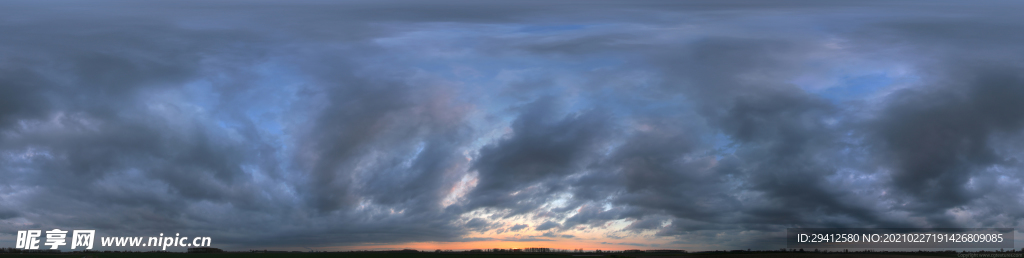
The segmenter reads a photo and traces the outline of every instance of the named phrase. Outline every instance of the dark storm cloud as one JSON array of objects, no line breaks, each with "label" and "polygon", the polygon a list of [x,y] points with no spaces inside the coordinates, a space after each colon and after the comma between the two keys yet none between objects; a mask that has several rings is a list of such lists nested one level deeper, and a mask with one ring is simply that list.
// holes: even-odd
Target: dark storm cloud
[{"label": "dark storm cloud", "polygon": [[[823,47],[781,37],[751,38],[729,37],[708,37],[684,46],[661,49],[637,49],[608,43],[626,39],[624,35],[603,35],[601,40],[567,37],[564,41],[525,45],[524,50],[540,54],[555,53],[579,57],[616,51],[652,57],[648,63],[666,71],[665,91],[682,93],[696,104],[696,110],[708,125],[733,141],[726,147],[734,151],[715,161],[715,170],[703,169],[698,161],[687,166],[680,158],[706,152],[707,144],[683,138],[638,131],[600,165],[613,168],[599,173],[591,171],[571,183],[575,199],[601,199],[612,194],[614,202],[634,210],[626,213],[602,211],[584,205],[580,213],[565,220],[571,224],[592,220],[599,222],[666,212],[679,219],[659,234],[680,235],[692,230],[738,228],[714,223],[738,224],[749,229],[778,230],[764,225],[842,226],[906,226],[914,223],[885,214],[894,211],[910,211],[930,218],[929,226],[958,226],[942,211],[991,197],[995,179],[991,175],[993,167],[1016,170],[1016,159],[1000,156],[990,143],[1011,140],[1020,133],[1020,119],[1014,99],[1019,99],[1020,82],[1010,71],[1019,71],[1019,65],[1010,60],[1018,52],[1013,28],[1018,26],[1000,18],[974,23],[973,15],[956,23],[922,18],[909,22],[872,24],[864,31],[881,32],[909,30],[903,34],[879,33],[867,36],[881,41],[852,40],[858,44],[847,48],[873,55],[905,47],[876,45],[885,41],[937,46],[900,55],[917,62],[924,73],[940,79],[889,95],[880,101],[890,104],[874,118],[861,117],[864,109],[870,110],[867,103],[840,103],[811,93],[787,81],[804,72],[804,63]],[[833,186],[849,173],[862,173],[893,181],[893,186],[875,183],[850,188]],[[753,195],[742,201],[726,191],[750,191]],[[911,196],[909,201],[883,192],[905,192]],[[893,169],[891,173],[874,174],[873,169]],[[875,164],[857,164],[875,158],[884,162]],[[882,151],[879,157],[868,153],[868,149]],[[865,193],[882,195],[880,202]],[[924,56],[940,56],[947,59],[933,60]],[[962,52],[978,53],[965,58]]]},{"label": "dark storm cloud", "polygon": [[31,71],[23,69],[19,72],[17,67],[4,67],[5,76],[0,77],[6,81],[2,82],[6,87],[0,88],[0,121],[0,125],[7,126],[14,123],[23,118],[28,117],[34,117],[44,113],[48,105],[42,89],[32,86],[46,80],[34,74]]},{"label": "dark storm cloud", "polygon": [[[755,41],[743,39],[715,39],[697,43],[681,63],[704,65],[685,78],[693,81],[681,83],[694,85],[684,90],[700,99],[710,99],[712,102],[703,102],[700,109],[713,125],[732,140],[737,151],[721,160],[718,173],[729,174],[742,179],[741,187],[763,193],[762,201],[772,204],[759,207],[745,207],[753,215],[749,219],[769,221],[777,223],[806,223],[804,216],[811,215],[819,219],[821,215],[810,211],[823,211],[828,215],[845,215],[870,223],[876,222],[869,211],[843,200],[843,191],[828,187],[825,177],[835,173],[838,157],[837,149],[842,148],[841,132],[828,124],[828,119],[837,119],[837,109],[826,100],[809,94],[795,86],[772,80],[749,82],[741,80],[743,75],[755,72],[774,74],[788,74],[795,66],[793,56],[799,56],[800,42]],[[822,163],[822,158],[833,162]],[[720,212],[708,213],[718,216]]]},{"label": "dark storm cloud", "polygon": [[[627,2],[623,1],[482,3],[457,1],[431,2],[262,3],[261,2],[64,3],[63,8],[32,2],[4,2],[0,14],[0,90],[0,229],[6,234],[25,228],[92,228],[116,237],[180,230],[236,246],[328,246],[421,241],[551,241],[555,238],[581,239],[583,230],[616,230],[613,238],[672,237],[680,244],[773,248],[774,234],[787,227],[849,227],[1014,226],[1024,214],[1019,198],[1024,119],[1020,21],[1010,18],[1019,3],[905,2],[870,3],[785,1],[770,5],[752,1]],[[884,70],[885,78],[908,77],[899,83],[844,86],[851,70]],[[453,78],[446,69],[457,64],[472,68],[480,78]],[[541,71],[498,82],[487,80],[519,71]],[[466,237],[487,232],[524,234],[518,237]],[[836,97],[831,90],[845,87],[864,94]],[[611,229],[614,220],[630,223],[622,229]],[[534,222],[502,223],[510,217]],[[721,241],[742,232],[742,240]],[[646,246],[632,241],[611,244]]]},{"label": "dark storm cloud", "polygon": [[972,178],[986,174],[988,169],[994,166],[1015,167],[1017,156],[1013,154],[1000,154],[992,145],[992,141],[998,141],[1007,134],[1018,134],[1024,124],[1024,113],[1020,100],[1024,95],[1024,81],[1019,75],[1020,68],[1006,67],[957,67],[968,71],[954,71],[949,74],[964,75],[964,78],[949,78],[936,84],[946,84],[927,89],[909,89],[894,93],[882,116],[875,122],[873,135],[879,143],[883,160],[892,164],[894,188],[910,195],[914,199],[905,201],[909,203],[908,208],[923,215],[935,214],[939,211],[966,204],[988,192],[984,189],[974,189],[970,185]]},{"label": "dark storm cloud", "polygon": [[[3,113],[16,120],[4,122],[0,148],[12,155],[4,159],[2,172],[8,193],[16,195],[2,205],[20,211],[19,216],[38,226],[83,227],[125,234],[205,226],[212,228],[219,222],[184,208],[190,204],[207,202],[235,207],[245,211],[266,210],[277,196],[260,195],[261,190],[251,182],[240,165],[252,160],[248,153],[254,146],[246,142],[261,142],[258,137],[234,137],[208,120],[210,115],[188,104],[162,98],[162,93],[176,90],[204,72],[202,52],[219,52],[225,42],[215,36],[165,29],[126,28],[127,32],[114,29],[75,34],[76,26],[62,28],[54,23],[37,26],[6,26],[4,32],[21,36],[4,41],[5,51],[13,52],[4,57],[3,77],[3,89],[19,91],[8,97],[32,102],[14,107],[4,109]],[[204,42],[176,45],[161,41],[160,37],[189,37],[190,33]],[[245,60],[252,56],[224,54],[218,57]],[[38,187],[38,191],[26,190],[26,186]],[[72,218],[55,214],[76,214]]]},{"label": "dark storm cloud", "polygon": [[[633,132],[595,167],[604,168],[582,175],[571,183],[573,197],[599,201],[611,195],[613,204],[622,205],[607,211],[596,204],[586,204],[565,221],[565,229],[580,225],[599,226],[607,221],[628,218],[644,220],[663,212],[677,218],[661,235],[676,235],[689,230],[735,229],[734,224],[756,224],[824,223],[811,219],[826,216],[850,216],[862,223],[880,223],[869,208],[842,201],[850,193],[827,187],[825,177],[835,173],[832,164],[823,164],[820,159],[838,159],[837,149],[844,146],[837,140],[840,130],[827,124],[829,119],[839,115],[837,109],[825,99],[811,95],[792,85],[771,81],[745,81],[744,76],[753,72],[784,76],[791,73],[801,43],[776,40],[756,40],[732,38],[710,38],[690,44],[669,55],[659,54],[655,59],[675,80],[666,82],[664,91],[684,93],[698,105],[691,115],[669,115],[672,111],[650,111],[655,113],[633,113],[633,120],[643,128]],[[710,142],[699,137],[703,126],[710,126],[733,141],[726,148],[736,149],[731,153],[717,153],[724,150],[709,150]],[[758,201],[742,200],[729,191],[754,191]],[[632,230],[660,228],[660,221],[653,221]]]},{"label": "dark storm cloud", "polygon": [[[309,69],[312,82],[293,96],[267,97],[280,92],[259,87],[254,72],[238,68],[281,57],[284,42],[264,34],[278,28],[198,29],[181,28],[158,19],[146,19],[134,25],[124,25],[115,17],[94,18],[94,12],[39,22],[7,23],[3,28],[5,34],[21,36],[4,39],[3,100],[0,111],[4,135],[0,146],[9,154],[3,164],[5,191],[17,196],[4,204],[4,219],[21,217],[32,221],[34,226],[95,228],[110,235],[135,235],[155,231],[183,230],[210,235],[230,244],[328,244],[458,238],[462,229],[474,230],[479,222],[459,223],[455,214],[443,213],[437,203],[446,193],[444,183],[453,180],[465,128],[459,121],[460,107],[452,107],[441,87],[412,89],[402,82],[349,75],[344,60],[353,56],[332,56],[337,70]],[[301,154],[315,157],[307,179],[295,177],[286,161],[273,162],[282,150],[282,136],[261,126],[267,120],[252,116],[257,101],[281,106],[281,97],[320,99],[325,106],[310,108],[301,104],[263,112],[290,112],[297,117],[313,117],[312,123],[286,130],[304,130],[300,141]],[[360,173],[350,165],[367,154],[380,160],[374,168],[385,170],[354,182],[335,178]],[[306,206],[323,213],[352,207],[360,200],[369,205],[335,218],[304,211]],[[295,66],[320,67],[326,59],[307,58],[292,52]],[[287,228],[267,227],[283,221],[302,222]],[[350,221],[379,218],[355,227]],[[297,191],[309,206],[293,199]],[[34,18],[10,15],[7,21]],[[319,230],[301,225],[308,223],[321,224]],[[389,153],[405,150],[391,157],[372,153]],[[56,11],[32,5],[39,12]],[[191,86],[211,81],[212,87]],[[42,191],[28,191],[27,186],[41,187]],[[292,236],[283,242],[271,238]],[[55,214],[79,214],[72,217]]]},{"label": "dark storm cloud", "polygon": [[651,230],[661,228],[664,223],[668,219],[664,216],[648,216],[646,218],[632,222],[628,227],[624,228],[624,230],[640,231],[645,230]]},{"label": "dark storm cloud", "polygon": [[[591,110],[561,116],[558,107],[558,99],[551,97],[544,97],[523,106],[518,117],[511,125],[512,135],[495,143],[482,148],[472,167],[479,172],[479,183],[470,195],[473,197],[468,205],[473,208],[484,207],[510,208],[514,210],[510,215],[514,215],[534,209],[545,201],[548,194],[564,187],[558,183],[561,178],[577,172],[587,165],[588,160],[600,146],[602,138],[613,125],[598,111]],[[535,183],[537,187],[527,188]]]},{"label": "dark storm cloud", "polygon": [[16,211],[12,210],[0,210],[0,219],[6,219],[15,218],[21,215]]},{"label": "dark storm cloud", "polygon": [[[361,197],[370,197],[369,201],[389,205],[405,203],[414,206],[422,204],[434,206],[443,195],[438,191],[448,179],[445,174],[461,156],[458,150],[460,141],[464,141],[463,126],[455,107],[446,106],[449,96],[411,87],[400,82],[356,80],[348,80],[337,77],[330,77],[323,83],[340,83],[339,87],[329,87],[324,97],[330,103],[319,115],[318,121],[311,125],[305,145],[309,150],[299,159],[311,159],[309,199],[319,210],[328,212],[357,205]],[[378,164],[371,164],[379,171],[367,175],[366,181],[353,181],[354,174],[367,171],[360,171],[356,168],[361,160],[375,152],[403,152],[407,155],[388,156],[377,158]],[[345,73],[348,67],[342,67],[339,72]]]}]

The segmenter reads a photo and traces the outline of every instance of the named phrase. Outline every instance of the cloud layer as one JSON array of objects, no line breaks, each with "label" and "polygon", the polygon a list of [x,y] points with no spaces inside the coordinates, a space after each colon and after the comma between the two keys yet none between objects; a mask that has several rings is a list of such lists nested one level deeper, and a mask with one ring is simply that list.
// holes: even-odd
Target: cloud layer
[{"label": "cloud layer", "polygon": [[623,249],[643,247],[693,249],[780,248],[778,239],[786,227],[1016,227],[1024,216],[1021,194],[1024,119],[1023,24],[1010,10],[1020,10],[1019,2],[782,2],[771,6],[752,1],[628,2],[623,1],[482,3],[457,1],[413,2],[219,2],[98,3],[12,1],[0,7],[0,115],[0,244],[9,243],[18,229],[95,229],[103,236],[146,236],[172,232],[210,236],[230,249],[277,247],[299,250],[308,246],[344,249],[423,242],[454,243],[508,241],[549,241]]}]

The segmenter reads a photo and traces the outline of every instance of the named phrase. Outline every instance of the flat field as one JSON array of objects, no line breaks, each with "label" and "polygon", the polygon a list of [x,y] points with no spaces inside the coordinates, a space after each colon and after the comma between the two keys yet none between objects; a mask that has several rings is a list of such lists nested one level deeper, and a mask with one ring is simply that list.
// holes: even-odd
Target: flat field
[{"label": "flat field", "polygon": [[98,253],[76,254],[0,254],[0,257],[17,257],[90,258],[119,258],[142,257],[169,258],[239,258],[246,257],[269,258],[404,258],[571,258],[575,257],[582,258],[614,257],[621,258],[669,258],[692,257],[723,258],[752,258],[756,257],[779,258],[787,257],[804,258],[854,258],[859,257],[882,258],[933,257],[957,257],[957,254],[941,253],[902,253],[898,254],[888,253],[883,254],[875,253],[858,254],[854,253],[845,254],[841,253],[719,253],[672,254],[668,253],[612,254],[527,254],[493,253],[419,253],[352,252],[354,253],[223,253],[201,254],[177,253]]}]

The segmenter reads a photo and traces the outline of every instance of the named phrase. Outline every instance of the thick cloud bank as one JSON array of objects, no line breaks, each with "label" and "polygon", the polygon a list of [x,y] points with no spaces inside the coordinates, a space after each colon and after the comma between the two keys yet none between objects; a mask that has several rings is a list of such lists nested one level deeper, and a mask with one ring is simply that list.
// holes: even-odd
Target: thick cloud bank
[{"label": "thick cloud bank", "polygon": [[6,1],[0,4],[0,230],[0,246],[13,244],[13,232],[26,229],[95,229],[103,236],[147,236],[171,232],[209,236],[228,249],[275,247],[298,250],[310,247],[345,249],[420,242],[461,243],[480,241],[570,241],[591,247],[696,249],[779,248],[786,227],[1017,227],[1024,217],[1024,133],[1024,23],[1016,13],[1024,7],[1017,1],[842,2],[786,1],[768,4],[757,1],[548,1],[327,2],[177,1],[145,2]]}]

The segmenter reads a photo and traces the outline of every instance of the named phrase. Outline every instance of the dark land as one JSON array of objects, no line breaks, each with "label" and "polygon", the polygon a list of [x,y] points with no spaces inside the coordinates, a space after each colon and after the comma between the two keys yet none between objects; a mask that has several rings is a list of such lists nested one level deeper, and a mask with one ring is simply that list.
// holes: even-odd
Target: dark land
[{"label": "dark land", "polygon": [[[751,257],[785,257],[808,258],[824,257],[831,258],[847,258],[862,257],[885,258],[920,257],[956,257],[963,253],[935,252],[903,252],[849,253],[777,252],[712,252],[690,253],[528,253],[486,253],[462,252],[446,253],[424,252],[322,252],[318,253],[302,252],[255,253],[247,252],[203,253],[155,253],[151,252],[133,253],[114,253],[93,252],[89,253],[31,254],[0,253],[0,257],[58,257],[117,258],[140,257],[175,258],[183,257],[188,258],[232,258],[249,257],[272,258],[383,258],[387,257],[406,258],[473,258],[477,257],[496,258],[564,258],[578,257],[582,258],[593,257],[639,258],[684,257],[744,258]],[[1015,255],[1024,255],[1024,253],[985,252],[976,254],[995,254],[1006,255],[1011,258]]]}]

